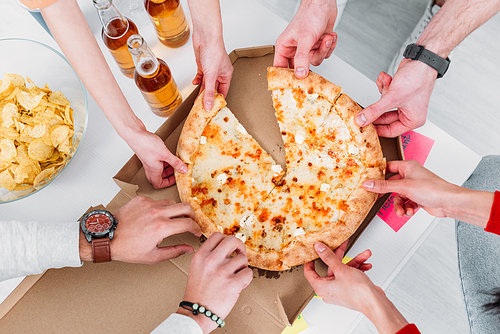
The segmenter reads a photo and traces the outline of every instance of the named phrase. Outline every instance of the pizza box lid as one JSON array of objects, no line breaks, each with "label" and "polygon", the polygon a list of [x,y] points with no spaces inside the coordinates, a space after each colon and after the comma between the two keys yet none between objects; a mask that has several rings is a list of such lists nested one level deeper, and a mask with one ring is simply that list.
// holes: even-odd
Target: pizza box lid
[{"label": "pizza box lid", "polygon": [[[183,256],[154,265],[147,265],[112,262],[104,264],[85,263],[81,268],[51,269],[40,275],[28,276],[0,306],[0,332],[5,333],[32,332],[59,332],[86,333],[90,332],[149,333],[172,313],[176,311],[183,296],[192,255]],[[275,272],[254,268],[254,280],[242,293],[231,313],[226,319],[226,326],[218,331],[229,333],[280,333],[295,320],[314,295],[314,291],[303,275],[303,266],[297,266],[287,271]],[[235,50],[229,55],[235,69],[227,99],[228,106],[245,128],[278,163],[284,165],[284,153],[283,144],[275,116],[270,93],[267,89],[267,67],[273,64],[274,46],[266,46]],[[106,207],[109,211],[114,211],[138,195],[159,199],[169,198],[179,202],[176,186],[158,190],[154,189],[147,180],[141,163],[137,156],[133,156],[113,178],[122,189]],[[156,132],[163,139],[171,152],[175,152],[182,126],[200,90],[196,89],[188,96],[180,107]],[[382,138],[381,143],[387,161],[403,158],[399,139]],[[186,233],[169,237],[163,241],[162,246],[184,243],[192,245],[196,250],[201,244],[200,239]],[[385,201],[382,197],[377,202],[362,225],[350,240],[349,248],[375,215]],[[318,260],[315,268],[323,274],[327,268]]]}]

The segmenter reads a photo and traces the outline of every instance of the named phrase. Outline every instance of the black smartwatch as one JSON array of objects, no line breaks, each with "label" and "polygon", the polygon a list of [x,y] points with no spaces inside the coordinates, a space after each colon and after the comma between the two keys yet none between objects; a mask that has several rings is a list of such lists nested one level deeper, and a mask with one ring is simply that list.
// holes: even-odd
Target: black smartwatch
[{"label": "black smartwatch", "polygon": [[451,62],[449,58],[445,59],[430,51],[426,49],[422,46],[417,45],[414,43],[407,46],[403,54],[404,58],[421,61],[434,69],[438,72],[437,78],[442,78],[448,69],[450,62]]},{"label": "black smartwatch", "polygon": [[93,262],[95,263],[111,261],[110,244],[110,240],[112,240],[114,236],[114,232],[118,223],[116,219],[109,211],[103,210],[93,210],[82,217],[81,222],[81,228],[88,242],[92,244]]}]

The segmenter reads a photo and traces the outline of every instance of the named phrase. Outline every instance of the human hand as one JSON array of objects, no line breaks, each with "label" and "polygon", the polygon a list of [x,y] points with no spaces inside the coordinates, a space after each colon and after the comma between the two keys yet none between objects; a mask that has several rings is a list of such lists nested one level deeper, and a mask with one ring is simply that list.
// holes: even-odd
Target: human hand
[{"label": "human hand", "polygon": [[141,161],[143,165],[147,179],[155,189],[159,189],[171,186],[175,183],[174,168],[181,173],[187,173],[187,166],[182,161],[182,160],[170,152],[165,145],[162,139],[155,134],[147,131],[141,122],[142,129],[136,132],[134,136],[129,136],[127,142],[137,156]]},{"label": "human hand", "polygon": [[[334,252],[321,242],[317,242],[315,246],[316,251],[324,263],[328,265],[329,269],[326,277],[319,276],[315,270],[314,262],[307,263],[304,267],[304,274],[306,278],[312,286],[318,296],[322,298],[324,302],[341,306],[357,311],[362,312],[367,318],[371,320],[376,327],[379,333],[396,333],[408,323],[386,296],[383,290],[374,284],[365,273],[353,266],[348,265],[342,263],[343,250]],[[371,255],[370,251],[368,250],[355,257],[358,258],[357,263],[364,263]]]},{"label": "human hand", "polygon": [[398,69],[393,78],[384,72],[380,73],[376,81],[381,97],[379,101],[367,107],[361,112],[357,116],[355,120],[359,126],[365,126],[372,123],[375,125],[378,135],[384,137],[395,137],[401,134],[419,127],[425,124],[428,106],[429,102],[437,75],[436,71],[427,65],[418,61],[404,59],[400,64]]},{"label": "human hand", "polygon": [[409,160],[407,161],[391,161],[387,163],[387,173],[397,173],[387,180],[368,180],[363,183],[363,188],[368,191],[382,194],[393,192],[397,193],[394,199],[394,206],[396,214],[400,217],[407,216],[413,216],[417,207],[421,207],[430,214],[437,217],[448,217],[446,208],[450,201],[450,195],[456,192],[461,188],[444,180],[425,168],[415,160]]},{"label": "human hand", "polygon": [[[110,243],[111,258],[118,261],[134,263],[154,264],[169,259],[175,258],[183,254],[193,252],[193,247],[184,244],[165,247],[158,247],[164,238],[185,232],[190,232],[197,236],[201,236],[200,226],[194,222],[194,212],[187,203],[177,203],[172,200],[162,200],[156,201],[149,198],[138,196],[133,199],[114,213],[118,223],[113,239]],[[80,256],[83,261],[92,261],[90,245],[83,235],[80,239]]]},{"label": "human hand", "polygon": [[228,92],[233,72],[233,67],[231,63],[222,40],[222,36],[212,37],[205,36],[203,32],[198,33],[197,29],[193,33],[193,44],[197,66],[197,73],[195,78],[192,82],[193,85],[201,85],[200,93],[205,91],[203,101],[205,110],[211,110],[213,106],[215,94],[216,91],[222,94],[226,97]]},{"label": "human hand", "polygon": [[358,255],[347,264],[342,264],[342,259],[347,245],[347,241],[339,247],[334,252],[321,242],[315,243],[315,248],[319,256],[328,267],[327,275],[324,277],[319,276],[315,270],[315,266],[314,261],[305,264],[304,269],[304,274],[318,296],[322,298],[324,302],[341,306],[360,311],[364,310],[366,300],[361,297],[366,295],[368,290],[373,289],[380,292],[379,288],[375,286],[363,272],[372,268],[370,264],[365,263],[371,255],[371,251],[367,250]]},{"label": "human hand", "polygon": [[315,1],[303,0],[296,14],[285,30],[277,39],[273,67],[295,68],[295,77],[300,78],[307,77],[309,69],[309,63],[315,66],[320,65],[324,59],[329,58],[335,48],[337,40],[337,34],[333,33],[333,29],[337,14],[337,10],[336,1],[326,0]]},{"label": "human hand", "polygon": [[[227,237],[219,233],[213,233],[196,252],[191,262],[186,288],[183,300],[201,305],[224,320],[235,304],[242,290],[249,285],[253,277],[253,272],[248,266],[246,247],[240,240],[231,236]],[[205,334],[213,330],[219,325],[204,315],[194,315],[189,311],[179,307],[177,312],[191,317],[198,323]]]}]

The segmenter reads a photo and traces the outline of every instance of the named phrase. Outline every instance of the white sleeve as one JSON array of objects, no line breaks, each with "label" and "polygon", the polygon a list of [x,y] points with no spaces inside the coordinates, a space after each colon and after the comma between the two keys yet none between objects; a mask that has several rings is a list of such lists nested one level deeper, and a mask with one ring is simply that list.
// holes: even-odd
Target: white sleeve
[{"label": "white sleeve", "polygon": [[176,313],[173,313],[152,332],[150,334],[203,334],[203,332],[196,321],[190,317]]},{"label": "white sleeve", "polygon": [[13,221],[0,221],[0,281],[6,280],[11,278],[41,273],[47,269],[53,268],[70,267],[78,267],[82,265],[79,254],[79,239],[80,229],[79,222],[62,223],[21,222]]}]

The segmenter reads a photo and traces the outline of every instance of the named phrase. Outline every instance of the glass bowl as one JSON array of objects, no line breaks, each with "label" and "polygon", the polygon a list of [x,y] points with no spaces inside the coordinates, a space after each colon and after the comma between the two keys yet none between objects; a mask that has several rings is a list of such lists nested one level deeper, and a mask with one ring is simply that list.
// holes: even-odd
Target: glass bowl
[{"label": "glass bowl", "polygon": [[69,101],[73,110],[74,128],[73,145],[64,161],[51,176],[34,186],[18,191],[10,191],[0,187],[0,203],[15,201],[30,195],[44,188],[60,175],[76,153],[85,133],[88,115],[87,106],[87,97],[85,88],[66,58],[56,50],[42,43],[26,39],[9,38],[0,40],[0,80],[2,80],[5,73],[19,74],[25,78],[29,77],[38,87],[44,87],[46,83],[52,91],[61,91]]}]

